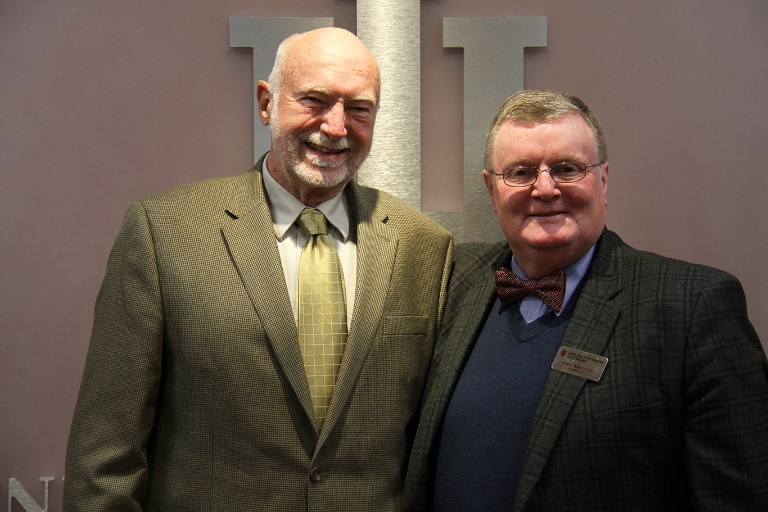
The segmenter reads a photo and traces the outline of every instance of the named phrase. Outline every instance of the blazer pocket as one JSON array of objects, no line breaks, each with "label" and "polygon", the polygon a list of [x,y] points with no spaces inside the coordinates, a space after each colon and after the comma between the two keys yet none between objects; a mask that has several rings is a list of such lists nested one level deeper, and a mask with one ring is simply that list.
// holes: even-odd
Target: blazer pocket
[{"label": "blazer pocket", "polygon": [[426,336],[428,329],[428,317],[420,316],[383,316],[381,320],[380,331],[381,336],[391,336],[395,337],[402,336]]},{"label": "blazer pocket", "polygon": [[668,406],[666,400],[662,400],[649,405],[593,415],[594,427],[594,431],[596,435],[604,435],[618,432],[641,431],[646,431],[651,429],[666,422],[668,414]]}]

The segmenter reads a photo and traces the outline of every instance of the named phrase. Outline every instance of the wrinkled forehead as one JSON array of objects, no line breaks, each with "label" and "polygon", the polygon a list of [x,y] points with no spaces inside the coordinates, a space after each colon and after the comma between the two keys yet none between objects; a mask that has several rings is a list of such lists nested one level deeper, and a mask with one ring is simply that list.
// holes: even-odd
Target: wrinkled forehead
[{"label": "wrinkled forehead", "polygon": [[595,137],[586,121],[578,114],[567,114],[548,120],[524,122],[508,119],[501,123],[495,137],[492,158],[495,164],[525,163],[529,160],[590,160],[595,159],[597,152]]},{"label": "wrinkled forehead", "polygon": [[297,41],[287,52],[284,79],[294,87],[323,89],[327,92],[337,89],[346,89],[355,88],[360,89],[359,94],[378,99],[380,84],[379,70],[376,60],[364,45],[355,36],[343,37],[326,37],[308,37]]}]

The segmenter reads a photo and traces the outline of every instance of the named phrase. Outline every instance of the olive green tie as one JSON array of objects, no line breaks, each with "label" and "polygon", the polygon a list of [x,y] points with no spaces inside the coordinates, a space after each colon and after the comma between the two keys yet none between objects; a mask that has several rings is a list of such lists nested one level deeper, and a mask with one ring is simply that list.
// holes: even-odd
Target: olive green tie
[{"label": "olive green tie", "polygon": [[299,269],[298,312],[298,329],[299,341],[313,403],[318,433],[322,428],[337,378],[347,338],[346,306],[343,276],[338,256],[328,235],[325,216],[316,209],[305,208],[297,221],[310,237],[301,253]]}]

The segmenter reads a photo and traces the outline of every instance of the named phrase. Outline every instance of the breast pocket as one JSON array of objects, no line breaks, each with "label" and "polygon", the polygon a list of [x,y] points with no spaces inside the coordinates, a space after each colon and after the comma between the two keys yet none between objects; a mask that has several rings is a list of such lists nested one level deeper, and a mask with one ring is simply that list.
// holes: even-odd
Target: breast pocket
[{"label": "breast pocket", "polygon": [[603,413],[595,414],[593,418],[594,431],[596,435],[605,435],[621,433],[628,435],[634,434],[640,437],[646,437],[659,429],[664,430],[668,417],[668,401],[660,400],[649,405]]},{"label": "breast pocket", "polygon": [[428,318],[421,316],[384,316],[381,321],[380,330],[381,336],[386,337],[411,336],[419,336],[423,337],[427,335],[428,329]]},{"label": "breast pocket", "polygon": [[432,353],[432,345],[429,341],[429,318],[421,316],[385,316],[381,319],[376,339],[371,348],[362,377],[383,384],[391,389],[394,396],[398,395],[406,399],[412,395],[420,394]]}]

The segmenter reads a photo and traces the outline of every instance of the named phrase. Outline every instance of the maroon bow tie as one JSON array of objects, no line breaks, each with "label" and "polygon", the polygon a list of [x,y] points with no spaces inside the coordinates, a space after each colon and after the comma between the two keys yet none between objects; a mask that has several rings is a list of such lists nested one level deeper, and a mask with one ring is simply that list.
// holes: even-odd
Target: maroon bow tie
[{"label": "maroon bow tie", "polygon": [[503,267],[496,271],[496,283],[497,293],[503,305],[507,306],[522,299],[528,295],[537,295],[544,304],[554,311],[559,312],[563,305],[567,275],[565,270],[560,270],[547,275],[537,280],[524,280],[507,268]]}]

